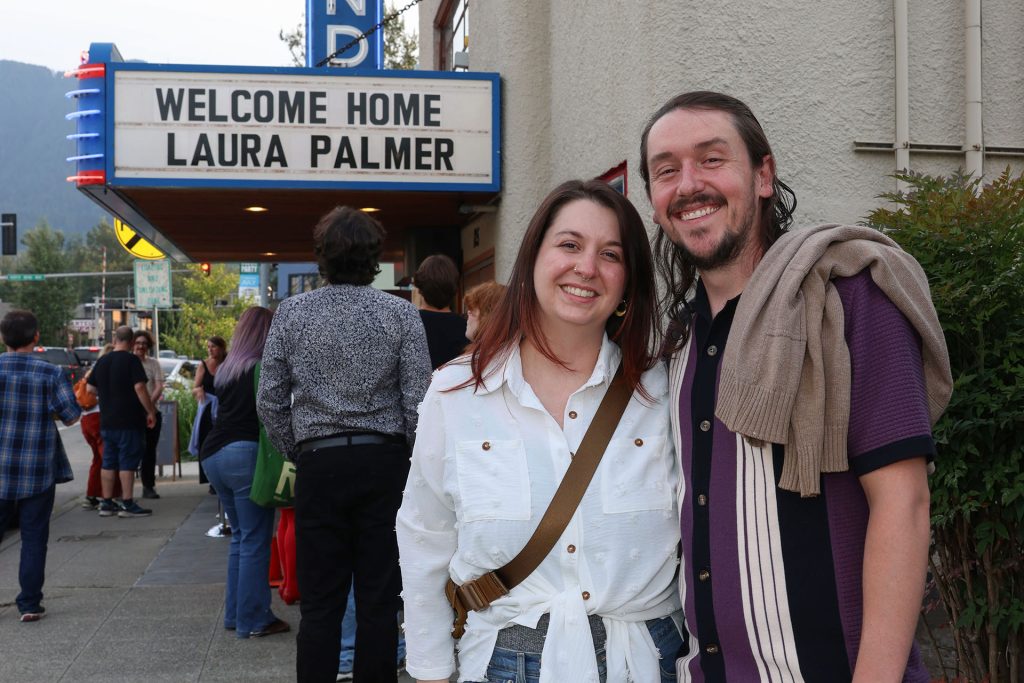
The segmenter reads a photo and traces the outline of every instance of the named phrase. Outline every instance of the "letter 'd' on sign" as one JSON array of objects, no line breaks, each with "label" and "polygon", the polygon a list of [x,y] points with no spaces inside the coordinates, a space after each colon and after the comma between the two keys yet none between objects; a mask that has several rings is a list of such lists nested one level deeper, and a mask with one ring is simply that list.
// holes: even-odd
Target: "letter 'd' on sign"
[{"label": "letter 'd' on sign", "polygon": [[[382,20],[383,12],[383,0],[307,0],[306,52],[307,66],[315,67],[330,55],[373,27]],[[383,31],[378,30],[368,37],[359,41],[353,46],[331,58],[329,65],[342,67],[366,69],[383,69]]]}]

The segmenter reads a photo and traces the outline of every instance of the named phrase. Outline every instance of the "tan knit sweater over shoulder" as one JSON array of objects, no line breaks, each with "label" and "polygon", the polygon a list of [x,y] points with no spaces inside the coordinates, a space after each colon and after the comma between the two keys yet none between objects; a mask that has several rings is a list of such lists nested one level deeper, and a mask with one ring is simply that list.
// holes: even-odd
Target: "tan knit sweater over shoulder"
[{"label": "tan knit sweater over shoulder", "polygon": [[729,429],[752,439],[786,445],[786,456],[779,487],[808,496],[820,494],[820,473],[848,470],[847,437],[850,413],[850,359],[845,341],[843,307],[831,279],[852,276],[868,267],[874,282],[904,315],[922,339],[925,386],[933,425],[945,409],[952,391],[952,381],[945,339],[931,300],[927,278],[917,261],[881,232],[867,227],[828,224],[788,232],[768,250],[744,289],[737,308],[723,359],[716,415]]}]

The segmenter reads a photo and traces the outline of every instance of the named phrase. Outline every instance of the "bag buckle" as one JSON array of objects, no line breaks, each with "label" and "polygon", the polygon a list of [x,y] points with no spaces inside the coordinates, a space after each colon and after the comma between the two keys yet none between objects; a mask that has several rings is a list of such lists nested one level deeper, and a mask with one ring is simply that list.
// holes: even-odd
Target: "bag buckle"
[{"label": "bag buckle", "polygon": [[452,632],[453,638],[459,639],[464,633],[468,611],[478,611],[489,607],[491,603],[509,592],[504,583],[495,572],[489,572],[460,586],[456,584],[450,579],[446,582],[445,591],[446,597],[456,613]]}]

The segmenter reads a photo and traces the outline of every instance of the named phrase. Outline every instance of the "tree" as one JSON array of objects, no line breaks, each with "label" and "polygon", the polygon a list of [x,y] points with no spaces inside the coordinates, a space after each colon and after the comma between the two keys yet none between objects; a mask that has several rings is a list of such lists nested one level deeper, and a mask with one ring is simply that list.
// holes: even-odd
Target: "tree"
[{"label": "tree", "polygon": [[893,207],[877,209],[867,218],[915,257],[928,275],[932,298],[946,338],[955,389],[947,409],[933,429],[938,452],[935,475],[931,476],[933,545],[930,561],[932,577],[953,624],[952,631],[957,652],[956,673],[965,681],[1021,681],[1024,640],[1024,420],[1024,175],[1012,179],[1008,170],[984,188],[979,180],[958,173],[948,178],[898,174],[909,186],[909,191],[883,195]]},{"label": "tree", "polygon": [[[6,283],[4,298],[10,300],[16,307],[32,311],[40,321],[40,344],[54,346],[67,346],[66,336],[67,326],[77,302],[77,288],[72,280],[61,278],[42,281]],[[26,248],[25,252],[15,261],[14,272],[27,273],[59,273],[68,271],[69,259],[65,249],[65,239],[62,232],[52,230],[44,219],[34,228],[25,234],[21,241]]]},{"label": "tree", "polygon": [[[106,262],[105,272],[118,272],[133,271],[135,258],[121,246],[111,225],[104,220],[92,228],[84,237],[69,241],[69,266],[72,271],[100,273],[104,271],[104,258]],[[79,300],[83,302],[91,302],[105,294],[106,298],[129,298],[134,284],[133,275],[121,275],[104,277],[82,277],[78,283]]]},{"label": "tree", "polygon": [[235,297],[239,283],[238,272],[229,271],[224,265],[214,265],[209,276],[203,275],[197,264],[190,264],[186,268],[191,271],[182,281],[184,300],[176,314],[167,315],[161,331],[161,347],[174,349],[178,353],[193,358],[205,358],[205,340],[212,336],[219,336],[230,340],[235,324],[243,311],[255,302],[247,299],[240,300]]},{"label": "tree", "polygon": [[[384,65],[385,69],[410,70],[415,68],[418,58],[418,35],[415,31],[410,34],[406,33],[403,22],[393,5],[385,5],[383,32],[384,30]],[[306,43],[304,34],[305,22],[301,20],[293,31],[279,31],[279,39],[285,43],[290,52],[295,66],[305,66],[306,61],[305,48]]]}]

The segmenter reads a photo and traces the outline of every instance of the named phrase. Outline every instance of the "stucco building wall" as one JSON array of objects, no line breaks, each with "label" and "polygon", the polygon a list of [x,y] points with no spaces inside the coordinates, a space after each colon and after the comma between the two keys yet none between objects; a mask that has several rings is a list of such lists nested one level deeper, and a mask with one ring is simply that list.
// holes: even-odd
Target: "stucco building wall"
[{"label": "stucco building wall", "polygon": [[[881,202],[877,195],[894,189],[894,153],[854,151],[854,141],[892,143],[895,137],[893,1],[797,0],[722,0],[711,5],[659,0],[632,3],[595,0],[490,0],[470,3],[470,70],[500,72],[503,84],[503,195],[495,218],[497,279],[507,278],[525,226],[542,197],[562,179],[595,176],[626,160],[630,198],[650,224],[650,211],[639,174],[639,137],[649,115],[670,96],[687,90],[712,89],[733,94],[749,104],[764,126],[776,154],[779,176],[795,189],[798,199],[797,226],[827,221],[856,222]],[[964,144],[965,109],[965,15],[961,0],[909,2],[910,140],[916,143]],[[988,145],[1024,147],[1024,7],[1019,0],[984,0],[982,21],[983,55],[984,142]],[[911,154],[911,169],[932,174],[949,173],[964,165],[964,154]],[[1024,157],[986,157],[985,174],[991,179],[1010,163],[1018,174],[1024,167]],[[423,42],[430,42],[438,0],[426,0],[420,13]],[[424,69],[434,62],[432,53],[420,53]]]}]

